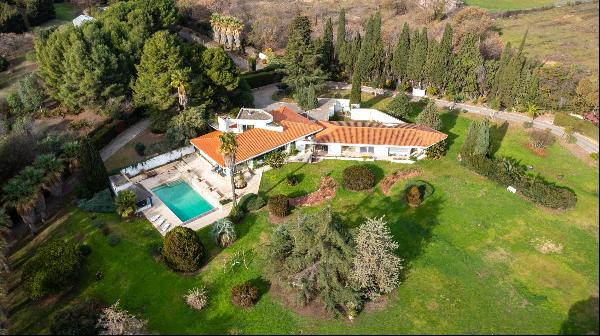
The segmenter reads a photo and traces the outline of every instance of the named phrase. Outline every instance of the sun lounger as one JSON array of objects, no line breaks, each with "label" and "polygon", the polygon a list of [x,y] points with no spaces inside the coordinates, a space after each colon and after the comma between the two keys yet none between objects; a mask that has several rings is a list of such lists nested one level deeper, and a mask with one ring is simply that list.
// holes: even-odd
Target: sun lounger
[{"label": "sun lounger", "polygon": [[166,218],[160,218],[155,224],[157,225],[155,226],[159,228],[166,222]]},{"label": "sun lounger", "polygon": [[168,224],[161,229],[164,233],[165,232],[169,230],[168,229],[172,226],[171,225],[170,223],[166,223]]},{"label": "sun lounger", "polygon": [[157,214],[148,219],[152,222],[154,222],[160,218],[160,216],[161,215]]}]

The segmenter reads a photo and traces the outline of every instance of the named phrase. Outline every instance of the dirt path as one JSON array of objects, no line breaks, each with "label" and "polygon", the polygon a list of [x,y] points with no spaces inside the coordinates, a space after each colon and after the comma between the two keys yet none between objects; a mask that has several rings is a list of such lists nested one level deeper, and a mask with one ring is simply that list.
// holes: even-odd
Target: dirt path
[{"label": "dirt path", "polygon": [[101,150],[100,152],[102,160],[105,161],[111,156],[133,139],[143,131],[150,126],[150,119],[145,119],[138,122],[130,127],[120,134]]}]

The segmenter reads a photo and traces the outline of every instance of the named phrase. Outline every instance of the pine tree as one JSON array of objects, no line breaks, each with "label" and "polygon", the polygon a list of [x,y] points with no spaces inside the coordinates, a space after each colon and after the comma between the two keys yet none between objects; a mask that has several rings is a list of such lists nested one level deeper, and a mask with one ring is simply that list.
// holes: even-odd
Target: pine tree
[{"label": "pine tree", "polygon": [[465,140],[461,149],[461,154],[464,158],[468,160],[472,156],[486,156],[489,154],[490,142],[489,133],[490,131],[489,126],[489,122],[486,118],[482,121],[474,121],[470,124]]},{"label": "pine tree", "polygon": [[292,22],[283,60],[285,76],[283,80],[292,90],[302,87],[307,87],[311,84],[314,85],[316,90],[320,89],[326,77],[326,75],[319,65],[319,60],[321,56],[316,49],[311,40],[311,31],[309,18],[305,16],[297,16]]},{"label": "pine tree", "polygon": [[155,113],[159,111],[163,111],[168,109],[174,105],[177,99],[173,92],[171,81],[174,73],[180,71],[189,76],[190,69],[183,66],[183,54],[175,36],[166,31],[161,31],[154,34],[151,38],[147,40],[144,46],[140,62],[136,67],[138,76],[133,86],[134,93],[133,98],[136,106],[143,106],[148,108]]},{"label": "pine tree", "polygon": [[402,82],[406,80],[408,63],[409,63],[410,49],[410,32],[408,24],[405,22],[398,41],[394,49],[391,68],[398,81],[398,85]]},{"label": "pine tree", "polygon": [[405,119],[409,116],[410,112],[410,101],[407,95],[401,92],[396,94],[396,95],[388,105],[386,109],[387,109],[388,113],[396,118]]},{"label": "pine tree", "polygon": [[108,176],[103,162],[99,152],[88,139],[84,138],[80,143],[79,162],[83,172],[83,183],[89,193],[94,194],[108,187]]},{"label": "pine tree", "polygon": [[373,16],[371,28],[372,32],[368,58],[367,76],[372,84],[377,87],[381,87],[385,58],[385,52],[381,36],[381,14],[378,12]]},{"label": "pine tree", "polygon": [[440,88],[446,89],[451,76],[449,76],[452,63],[453,55],[453,31],[451,25],[447,24],[444,31],[442,39],[439,45],[439,55],[436,60],[438,61],[434,65],[435,69],[434,73],[435,73],[433,81]]},{"label": "pine tree", "polygon": [[439,59],[441,55],[440,50],[440,44],[433,39],[428,43],[428,47],[427,58],[425,64],[424,71],[424,75],[425,87],[429,87],[431,86],[435,87],[439,87],[437,80],[440,76],[438,72],[442,70],[437,67],[440,63]]},{"label": "pine tree", "polygon": [[330,18],[328,18],[325,27],[320,50],[321,50],[321,63],[323,66],[323,70],[331,77],[335,70],[335,60],[333,40],[333,29],[332,22]]},{"label": "pine tree", "polygon": [[439,131],[442,129],[442,121],[437,107],[434,102],[429,102],[425,109],[418,115],[415,121],[416,124],[426,126]]}]

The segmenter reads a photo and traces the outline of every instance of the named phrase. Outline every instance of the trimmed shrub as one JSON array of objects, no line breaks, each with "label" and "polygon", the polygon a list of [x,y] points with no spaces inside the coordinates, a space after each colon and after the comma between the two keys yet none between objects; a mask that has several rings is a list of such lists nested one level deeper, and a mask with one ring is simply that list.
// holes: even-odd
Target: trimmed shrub
[{"label": "trimmed shrub", "polygon": [[217,245],[223,248],[227,247],[234,243],[237,238],[235,227],[232,221],[226,218],[224,218],[216,221],[212,226],[210,233],[216,245]]},{"label": "trimmed shrub", "polygon": [[283,194],[279,194],[271,197],[268,201],[268,206],[269,212],[273,215],[280,217],[284,217],[288,215],[290,211],[289,202],[289,198]]},{"label": "trimmed shrub", "polygon": [[239,76],[241,79],[245,79],[248,84],[251,88],[255,88],[263,86],[281,81],[283,74],[272,67],[269,67],[256,71],[245,73]]},{"label": "trimmed shrub", "polygon": [[260,209],[266,205],[266,200],[262,196],[252,193],[251,193],[243,195],[240,200],[238,205],[245,211],[249,212],[252,211],[256,211]]},{"label": "trimmed shrub", "polygon": [[300,181],[299,176],[294,174],[289,174],[287,175],[286,176],[286,183],[291,186],[293,186],[297,185]]},{"label": "trimmed shrub", "polygon": [[253,306],[258,298],[259,297],[258,292],[258,288],[254,286],[249,282],[247,282],[234,286],[231,291],[231,297],[232,303],[241,307],[248,308]]},{"label": "trimmed shrub", "polygon": [[81,266],[83,261],[83,257],[77,245],[71,242],[57,241],[53,241],[39,248],[36,253],[25,265],[21,277],[29,296],[33,300],[37,300],[50,293],[59,291],[75,284]]},{"label": "trimmed shrub", "polygon": [[92,248],[87,244],[80,244],[78,248],[82,255],[82,256],[86,257],[90,255],[92,252]]},{"label": "trimmed shrub", "polygon": [[166,234],[162,250],[162,254],[167,264],[175,271],[192,272],[200,268],[202,259],[204,252],[204,247],[200,241],[195,231],[189,228],[178,226]]},{"label": "trimmed shrub", "polygon": [[145,144],[139,142],[135,144],[135,149],[136,153],[140,156],[144,156],[145,154],[146,147]]},{"label": "trimmed shrub", "polygon": [[414,185],[409,188],[408,189],[407,196],[407,201],[410,207],[416,207],[420,206],[422,201],[421,197],[421,193],[416,185]]},{"label": "trimmed shrub", "polygon": [[285,161],[286,154],[283,152],[279,151],[275,151],[270,153],[265,156],[265,164],[269,165],[272,168],[276,169],[281,167],[284,165]]},{"label": "trimmed shrub", "polygon": [[51,319],[49,327],[52,334],[55,335],[95,335],[99,333],[96,324],[103,306],[102,302],[96,298],[88,298],[83,301],[70,305],[54,314]]},{"label": "trimmed shrub", "polygon": [[527,181],[521,186],[520,186],[522,194],[534,202],[546,207],[556,209],[567,209],[573,207],[576,203],[577,199],[575,193],[569,189],[551,184],[537,178],[528,177]]},{"label": "trimmed shrub", "polygon": [[372,188],[375,186],[375,177],[369,168],[363,165],[355,165],[344,169],[343,174],[343,184],[344,188],[349,190],[356,191],[360,191]]},{"label": "trimmed shrub", "polygon": [[233,222],[234,223],[239,223],[244,217],[245,213],[243,208],[238,204],[238,205],[233,206],[227,218]]}]

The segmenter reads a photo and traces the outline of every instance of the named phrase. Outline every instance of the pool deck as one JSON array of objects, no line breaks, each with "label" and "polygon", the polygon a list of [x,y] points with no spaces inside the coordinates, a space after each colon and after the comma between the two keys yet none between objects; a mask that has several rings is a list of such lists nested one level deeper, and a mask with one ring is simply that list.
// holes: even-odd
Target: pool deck
[{"label": "pool deck", "polygon": [[[233,204],[220,205],[219,198],[230,198],[231,192],[229,177],[224,177],[212,171],[212,165],[196,154],[192,154],[179,161],[157,170],[157,175],[139,181],[143,186],[152,193],[153,206],[143,211],[146,218],[150,219],[158,215],[166,219],[166,223],[172,224],[168,230],[161,230],[152,223],[162,235],[175,227],[183,224],[181,220],[168,208],[151,189],[178,180],[183,180],[213,206],[215,210],[190,221],[183,226],[198,230],[211,224],[217,220],[226,217],[230,211]],[[247,182],[246,188],[236,190],[237,198],[247,193],[257,193],[260,185],[262,174],[268,167],[256,169],[253,174],[245,173],[244,176]]]}]

